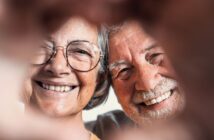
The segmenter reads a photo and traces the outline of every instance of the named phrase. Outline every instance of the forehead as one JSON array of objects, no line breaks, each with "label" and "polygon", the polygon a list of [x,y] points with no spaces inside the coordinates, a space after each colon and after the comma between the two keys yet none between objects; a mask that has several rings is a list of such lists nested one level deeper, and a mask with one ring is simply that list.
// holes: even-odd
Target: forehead
[{"label": "forehead", "polygon": [[129,23],[123,27],[117,32],[110,37],[109,56],[110,62],[115,61],[122,59],[127,59],[133,55],[135,55],[140,52],[147,48],[151,44],[154,42],[145,32],[138,23]]},{"label": "forehead", "polygon": [[78,40],[86,40],[94,43],[97,44],[98,31],[97,26],[90,23],[86,20],[82,18],[78,17],[72,17],[67,21],[54,33],[50,36],[54,42],[58,45],[66,45],[69,41]]}]

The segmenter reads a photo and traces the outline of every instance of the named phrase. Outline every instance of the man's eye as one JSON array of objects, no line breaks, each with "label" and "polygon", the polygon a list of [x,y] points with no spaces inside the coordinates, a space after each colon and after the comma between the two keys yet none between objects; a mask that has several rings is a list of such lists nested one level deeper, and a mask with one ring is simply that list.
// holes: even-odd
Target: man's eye
[{"label": "man's eye", "polygon": [[130,68],[125,68],[121,69],[118,73],[117,78],[121,79],[122,80],[127,80],[131,75],[131,73],[132,69]]},{"label": "man's eye", "polygon": [[149,57],[147,60],[149,63],[154,65],[161,66],[164,60],[164,53],[157,53],[153,54],[150,56]]}]

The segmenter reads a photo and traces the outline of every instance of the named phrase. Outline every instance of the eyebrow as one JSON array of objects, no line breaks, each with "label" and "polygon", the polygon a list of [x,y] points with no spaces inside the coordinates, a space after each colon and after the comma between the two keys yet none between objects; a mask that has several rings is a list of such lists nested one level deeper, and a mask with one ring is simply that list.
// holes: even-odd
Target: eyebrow
[{"label": "eyebrow", "polygon": [[[85,42],[88,42],[91,43],[87,40],[83,40],[79,39],[71,40],[68,39],[66,43],[66,47],[67,46],[71,43]],[[54,40],[51,36],[48,36],[44,38],[48,41],[49,41],[53,42],[55,45],[56,42]]]},{"label": "eyebrow", "polygon": [[[117,61],[109,65],[109,71],[110,71],[116,67],[123,64],[129,64],[124,60],[120,60],[118,61]],[[140,51],[140,53],[151,50],[152,49],[157,47],[158,45],[159,44],[155,41],[151,41],[153,42],[149,44],[148,47]]]},{"label": "eyebrow", "polygon": [[53,38],[52,37],[48,35],[49,36],[45,36],[44,39],[48,41],[54,42]]},{"label": "eyebrow", "polygon": [[110,71],[111,71],[116,67],[123,64],[129,64],[124,60],[121,60],[117,61],[113,63],[110,64],[108,68],[109,70]]},{"label": "eyebrow", "polygon": [[68,44],[72,43],[73,42],[87,42],[91,43],[87,40],[83,40],[77,39],[75,40],[67,40]]},{"label": "eyebrow", "polygon": [[152,49],[157,47],[158,45],[156,42],[150,45],[145,49],[144,50],[144,51],[148,51]]}]

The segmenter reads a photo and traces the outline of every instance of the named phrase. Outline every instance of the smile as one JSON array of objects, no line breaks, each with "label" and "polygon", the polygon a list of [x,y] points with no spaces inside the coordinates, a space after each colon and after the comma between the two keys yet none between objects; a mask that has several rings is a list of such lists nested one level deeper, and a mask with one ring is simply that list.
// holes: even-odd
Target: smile
[{"label": "smile", "polygon": [[147,104],[147,106],[159,103],[167,99],[172,95],[171,91],[167,91],[169,92],[166,92],[160,96],[156,98],[154,98],[144,102],[146,106]]},{"label": "smile", "polygon": [[165,92],[159,96],[155,97],[151,97],[148,99],[147,97],[147,100],[143,100],[139,101],[139,100],[136,102],[135,103],[139,105],[149,106],[157,104],[162,102],[166,100],[172,96],[174,92],[174,90],[175,90],[177,89],[172,89],[170,90],[166,92]]},{"label": "smile", "polygon": [[69,85],[71,86],[67,85],[61,85],[57,84],[59,85],[53,84],[49,84],[37,81],[35,82],[42,88],[46,90],[48,90],[58,92],[69,92],[76,88],[78,86],[76,85],[71,85],[73,86]]}]

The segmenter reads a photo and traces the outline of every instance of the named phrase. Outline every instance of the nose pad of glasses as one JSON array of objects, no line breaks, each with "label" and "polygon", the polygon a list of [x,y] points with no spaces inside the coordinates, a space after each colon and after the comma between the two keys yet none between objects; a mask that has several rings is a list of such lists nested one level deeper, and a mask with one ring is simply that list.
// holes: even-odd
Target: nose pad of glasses
[{"label": "nose pad of glasses", "polygon": [[65,58],[66,54],[65,56],[66,52],[66,48],[65,48],[62,46],[59,46],[55,47],[53,56],[57,56],[55,55],[59,52],[57,51],[63,51],[63,55]]},{"label": "nose pad of glasses", "polygon": [[56,46],[56,48],[54,49],[58,50],[62,50],[66,49],[62,46]]},{"label": "nose pad of glasses", "polygon": [[60,51],[64,51],[62,52],[63,54],[64,58],[66,61],[66,65],[69,66],[68,60],[66,56],[66,49],[62,46],[57,46],[54,51],[52,58],[55,58],[59,50]]}]

